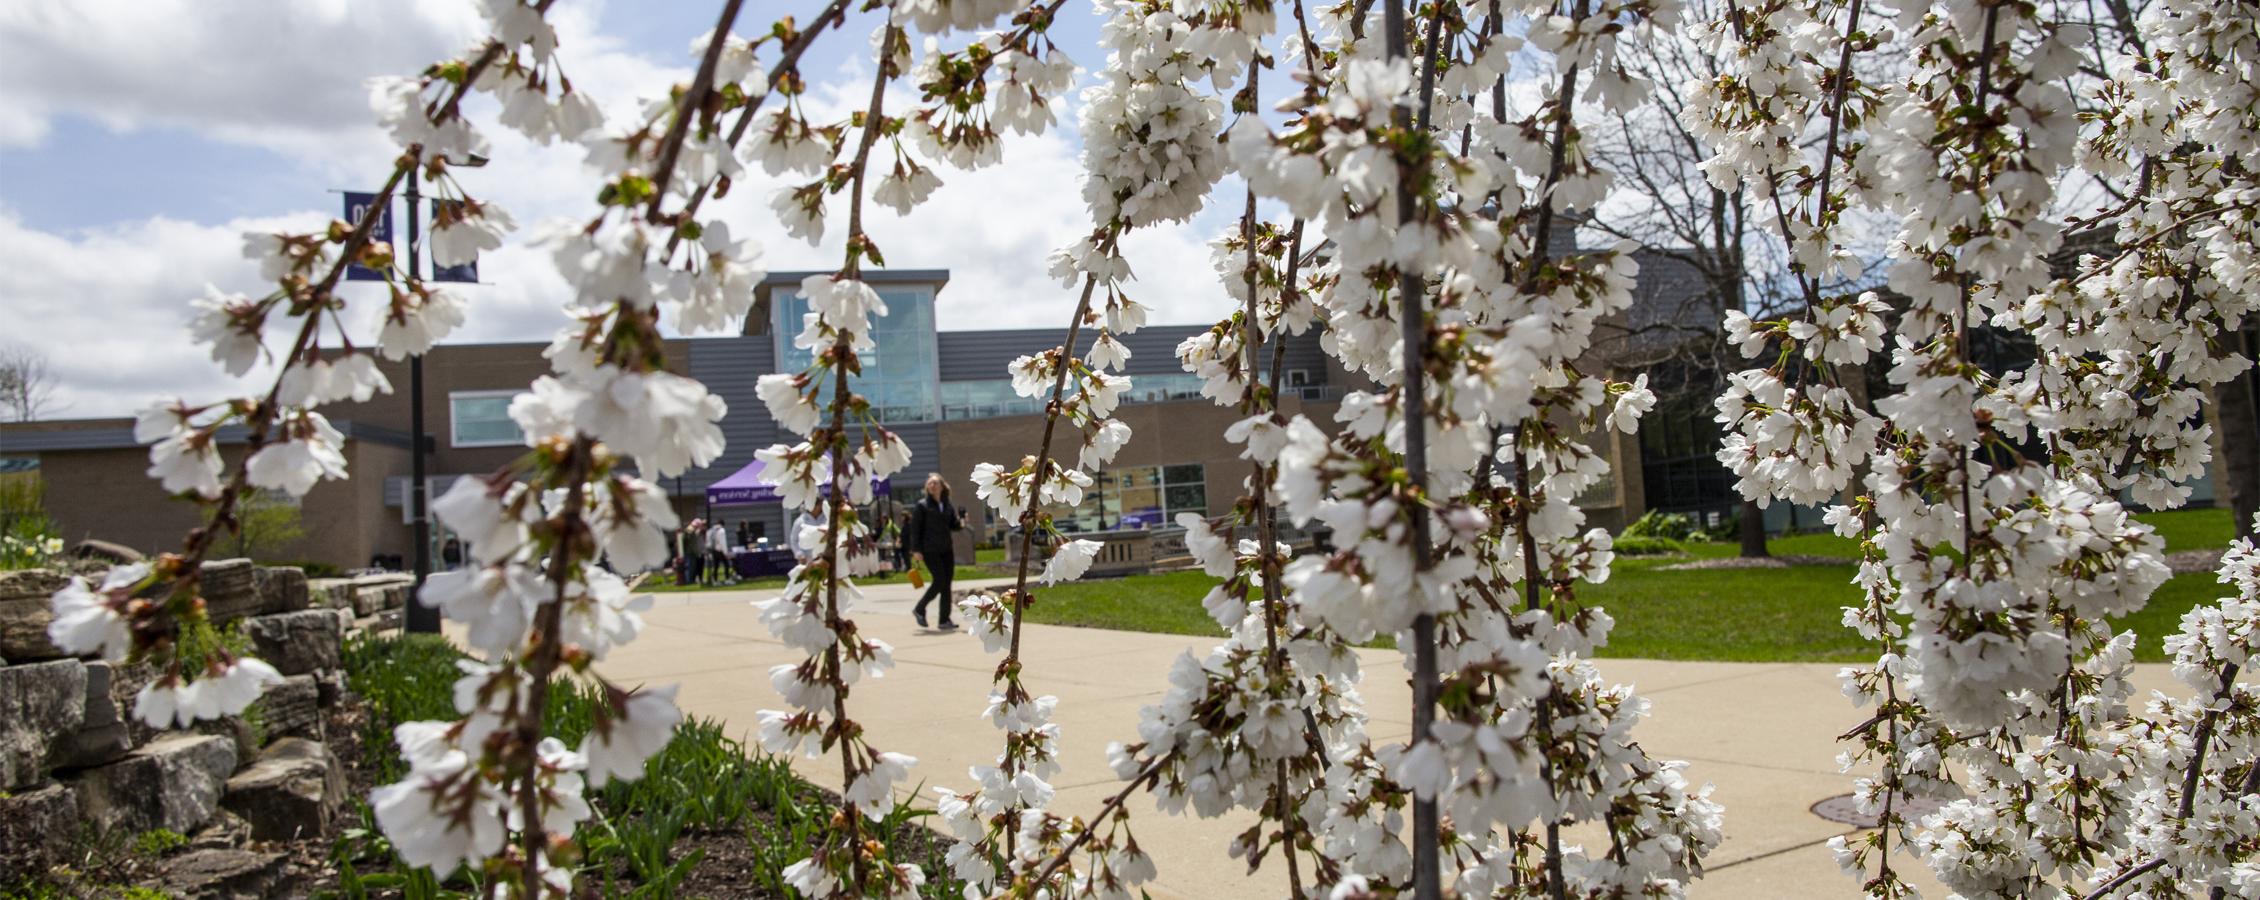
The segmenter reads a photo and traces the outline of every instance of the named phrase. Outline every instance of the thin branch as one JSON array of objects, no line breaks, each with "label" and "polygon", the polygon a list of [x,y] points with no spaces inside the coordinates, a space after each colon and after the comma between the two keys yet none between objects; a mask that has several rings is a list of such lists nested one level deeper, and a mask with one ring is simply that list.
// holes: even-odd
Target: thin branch
[{"label": "thin branch", "polygon": [[[746,103],[724,141],[725,148],[733,152],[748,131],[755,117],[768,98],[776,93],[779,84],[787,77],[796,73],[799,60],[821,32],[841,19],[850,0],[832,0],[809,26],[797,32],[793,40],[785,45],[776,64],[769,70],[766,89]],[[711,191],[714,181],[698,186],[677,218],[690,219],[694,217]],[[681,231],[671,234],[662,260],[669,260],[682,239]]]},{"label": "thin branch", "polygon": [[542,868],[535,860],[547,861],[547,839],[541,807],[541,762],[538,748],[543,736],[550,680],[559,662],[563,644],[561,614],[575,573],[574,557],[587,526],[581,519],[586,499],[586,483],[593,454],[592,440],[583,436],[568,447],[566,499],[558,520],[562,523],[550,561],[553,598],[537,612],[530,641],[532,653],[527,670],[529,685],[520,711],[516,750],[525,768],[520,787],[521,847],[525,857],[521,897],[536,898],[544,896]]},{"label": "thin branch", "polygon": [[1087,842],[1099,823],[1105,820],[1122,806],[1127,798],[1148,782],[1154,781],[1169,763],[1175,759],[1176,754],[1173,750],[1158,757],[1115,794],[1110,797],[1069,843],[1055,853],[1029,882],[1034,885],[1045,885],[1083,844]]},{"label": "thin branch", "polygon": [[688,133],[690,121],[703,109],[707,95],[711,91],[718,61],[742,4],[742,0],[727,0],[715,28],[709,37],[698,70],[677,109],[677,113],[663,141],[653,181],[653,195],[646,213],[647,220],[657,225],[662,219],[662,209],[676,161]]}]

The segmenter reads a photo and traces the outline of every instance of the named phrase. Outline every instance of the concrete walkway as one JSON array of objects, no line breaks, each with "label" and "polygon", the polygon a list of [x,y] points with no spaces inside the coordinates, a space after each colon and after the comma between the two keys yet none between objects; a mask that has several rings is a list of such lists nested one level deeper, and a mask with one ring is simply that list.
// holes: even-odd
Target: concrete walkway
[{"label": "concrete walkway", "polygon": [[[1856,897],[1855,882],[1838,872],[1824,843],[1852,829],[1811,814],[1812,803],[1849,791],[1850,777],[1837,771],[1835,736],[1862,718],[1839,693],[1835,664],[1766,664],[1601,660],[1603,676],[1632,684],[1653,703],[1653,717],[1635,731],[1643,745],[1659,758],[1688,760],[1691,782],[1710,782],[1726,811],[1726,839],[1691,894],[1701,898]],[[894,645],[897,668],[883,679],[856,687],[849,706],[878,748],[919,757],[912,783],[971,790],[970,766],[993,761],[1001,733],[980,717],[997,660],[965,634],[917,630],[908,613],[919,592],[900,584],[872,586],[853,614],[864,632]],[[1139,707],[1159,700],[1173,659],[1188,650],[1202,656],[1218,639],[1029,625],[1023,639],[1024,677],[1032,692],[1059,696],[1062,765],[1054,811],[1089,817],[1119,786],[1104,760],[1108,742],[1134,739]],[[657,594],[642,637],[611,655],[599,669],[620,682],[681,683],[680,702],[688,713],[721,721],[751,744],[759,710],[782,705],[767,683],[768,668],[801,658],[768,636],[749,603],[775,591]],[[1223,848],[1254,819],[1243,815],[1210,820],[1164,815],[1142,797],[1132,802],[1133,829],[1161,868],[1156,898],[1281,897],[1288,892],[1277,854],[1252,877]],[[1371,734],[1378,741],[1400,741],[1409,735],[1409,692],[1396,651],[1362,650]],[[817,784],[839,787],[837,757],[794,760],[797,769]],[[2138,693],[2173,687],[2165,665],[2148,665],[2137,672]],[[1917,881],[1928,896],[1944,894],[1926,875]],[[1010,582],[998,579],[959,581],[959,588]]]}]

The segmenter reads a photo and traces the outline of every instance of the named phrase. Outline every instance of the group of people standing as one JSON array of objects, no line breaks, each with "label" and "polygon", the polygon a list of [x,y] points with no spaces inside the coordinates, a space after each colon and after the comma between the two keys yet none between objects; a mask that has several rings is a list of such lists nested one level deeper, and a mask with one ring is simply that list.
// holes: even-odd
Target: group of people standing
[{"label": "group of people standing", "polygon": [[[737,582],[737,574],[731,558],[732,534],[728,526],[718,520],[710,523],[703,519],[693,519],[673,535],[677,584],[721,585]],[[737,546],[750,546],[755,540],[754,528],[751,522],[740,522],[736,534]]]},{"label": "group of people standing", "polygon": [[[907,508],[887,493],[876,497],[862,513],[862,520],[875,532],[872,549],[902,572],[922,562],[931,581],[913,610],[918,626],[928,627],[927,606],[939,599],[938,628],[949,631],[958,627],[952,620],[952,588],[956,564],[955,533],[965,527],[966,512],[953,504],[949,484],[938,472],[927,475],[919,499]],[[727,585],[739,580],[731,555],[733,545],[731,529],[719,520],[694,519],[674,535],[678,584]],[[803,510],[791,523],[785,542],[800,565],[812,561],[817,551],[803,545],[800,536],[807,529],[825,527],[825,521],[812,510]],[[738,523],[735,546],[751,547],[758,539],[752,522]]]}]

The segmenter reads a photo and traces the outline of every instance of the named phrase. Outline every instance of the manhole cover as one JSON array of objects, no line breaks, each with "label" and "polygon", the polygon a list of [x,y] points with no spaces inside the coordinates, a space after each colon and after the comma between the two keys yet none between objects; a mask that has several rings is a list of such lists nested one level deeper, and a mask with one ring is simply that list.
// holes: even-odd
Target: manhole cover
[{"label": "manhole cover", "polygon": [[[1873,828],[1879,825],[1880,813],[1861,813],[1853,794],[1844,794],[1823,799],[1809,807],[1812,813],[1824,819],[1861,828]],[[1912,822],[1935,811],[1946,803],[1946,799],[1927,797],[1911,797],[1901,794],[1893,803],[1894,812],[1907,821]]]}]

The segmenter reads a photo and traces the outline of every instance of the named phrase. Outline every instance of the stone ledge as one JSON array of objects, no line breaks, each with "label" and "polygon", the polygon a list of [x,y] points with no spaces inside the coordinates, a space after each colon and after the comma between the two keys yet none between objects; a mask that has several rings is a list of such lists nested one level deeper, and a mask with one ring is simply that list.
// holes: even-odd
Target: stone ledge
[{"label": "stone ledge", "polygon": [[237,766],[236,741],[226,736],[169,733],[115,762],[75,773],[65,782],[77,789],[80,815],[97,829],[112,833],[132,834],[161,827],[187,835],[219,809],[223,785]]},{"label": "stone ledge", "polygon": [[79,731],[84,722],[88,698],[86,667],[76,660],[69,659],[0,667],[0,789],[11,790],[44,782],[58,744]]}]

